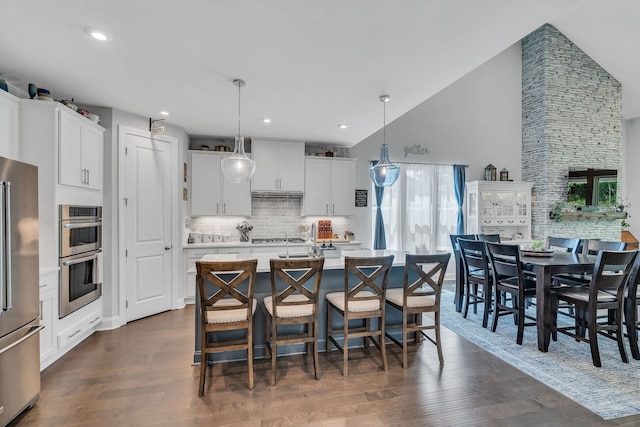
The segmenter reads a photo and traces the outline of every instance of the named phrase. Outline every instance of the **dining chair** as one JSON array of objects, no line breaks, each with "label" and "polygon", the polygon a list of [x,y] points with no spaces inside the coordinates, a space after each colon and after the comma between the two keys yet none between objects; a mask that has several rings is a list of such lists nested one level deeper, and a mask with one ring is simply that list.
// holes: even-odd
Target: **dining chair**
[{"label": "dining chair", "polygon": [[577,238],[568,238],[551,236],[547,236],[544,247],[545,249],[560,250],[572,253],[577,253],[579,245],[580,245],[581,239]]},{"label": "dining chair", "polygon": [[640,320],[638,317],[638,310],[640,306],[640,287],[637,285],[640,280],[640,256],[637,256],[627,284],[627,292],[625,296],[625,301],[624,305],[625,309],[625,321],[627,334],[630,345],[632,356],[635,360],[640,360],[640,350],[638,344],[638,331],[640,328]]},{"label": "dining chair", "polygon": [[[248,379],[248,389],[254,389],[253,352],[253,317],[258,302],[253,298],[255,286],[257,259],[248,260],[228,262],[196,262],[198,290],[199,294],[201,330],[201,351],[199,393],[200,397],[204,395],[206,368],[208,364],[208,355],[212,353],[234,350],[247,350]],[[222,339],[217,332],[236,330],[246,330],[245,338],[236,338]]]},{"label": "dining chair", "polygon": [[[491,331],[496,332],[499,317],[512,314],[517,325],[517,336],[516,341],[519,346],[523,343],[524,326],[536,326],[536,318],[525,314],[526,304],[527,299],[536,298],[536,281],[529,277],[524,275],[521,261],[520,248],[516,245],[510,245],[486,242],[487,250],[492,269],[496,295],[503,293],[511,295],[511,307],[507,305],[505,301],[500,298],[496,298]],[[526,322],[527,318],[534,322]]]},{"label": "dining chair", "polygon": [[[343,355],[343,376],[348,376],[348,362],[349,340],[355,338],[364,338],[364,348],[368,348],[368,339],[380,350],[383,370],[388,370],[387,363],[385,341],[385,293],[394,255],[377,257],[345,257],[344,280],[344,292],[333,292],[326,295],[327,304],[326,347],[327,354],[331,352],[333,344]],[[343,317],[343,326],[335,327],[333,323],[333,310]],[[364,320],[364,327],[355,327],[348,325],[351,320]],[[372,330],[371,319],[377,319],[378,330]],[[339,344],[335,337],[337,335],[343,335],[343,345]],[[377,336],[378,342],[373,338]]]},{"label": "dining chair", "polygon": [[[628,244],[624,242],[606,241],[590,239],[583,242],[583,248],[582,253],[585,255],[596,255],[601,251],[624,251]],[[591,280],[591,275],[582,273],[584,274],[557,274],[552,277],[553,287],[570,286],[584,286],[589,284]]]},{"label": "dining chair", "polygon": [[501,242],[501,238],[499,234],[477,234],[476,237],[477,240],[490,242],[499,243]]},{"label": "dining chair", "polygon": [[[405,264],[402,288],[395,288],[387,289],[386,296],[386,303],[402,313],[402,325],[385,325],[386,336],[402,348],[402,367],[407,369],[407,355],[408,333],[420,334],[436,345],[440,364],[444,363],[441,343],[440,328],[440,304],[442,287],[445,274],[451,254],[417,255],[407,254]],[[422,324],[423,313],[433,313],[434,319],[433,324]],[[402,328],[402,338],[401,342],[388,331]],[[433,339],[424,332],[428,330],[434,330],[436,339]]]},{"label": "dining chair", "polygon": [[[570,253],[577,254],[582,240],[578,238],[570,238],[551,236],[547,236],[544,247],[545,249],[565,251]],[[572,304],[560,304],[557,310],[566,309],[566,311],[559,311],[559,314],[563,314],[572,317],[574,316],[574,308]],[[569,284],[561,282],[563,277],[568,275],[558,275],[560,280],[554,281],[552,277],[552,283],[556,286],[569,286]],[[557,340],[557,334],[553,332],[553,339]]]},{"label": "dining chair", "polygon": [[[287,344],[306,343],[307,354],[311,353],[312,346],[315,379],[319,380],[318,341],[318,300],[324,262],[324,257],[310,259],[298,259],[270,260],[271,295],[264,298],[265,316],[265,358],[272,360],[271,385],[275,385],[277,370],[276,363],[278,346]],[[282,325],[305,325],[306,332],[296,332],[292,331],[282,332],[277,329]]]},{"label": "dining chair", "polygon": [[465,299],[463,311],[463,318],[467,317],[470,304],[474,306],[474,313],[477,313],[477,304],[484,304],[482,326],[487,328],[489,315],[492,310],[493,288],[492,278],[490,272],[485,242],[476,240],[458,239],[463,261],[464,268],[465,290]]},{"label": "dining chair", "polygon": [[460,250],[459,248],[458,239],[476,240],[476,234],[450,234],[449,236],[451,241],[453,254],[454,254],[454,260],[456,271],[456,290],[454,298],[454,303],[456,311],[458,312],[462,311],[464,296],[465,281],[464,278],[464,268]]},{"label": "dining chair", "polygon": [[[592,275],[588,286],[564,287],[550,289],[552,312],[554,319],[552,326],[558,332],[572,337],[577,341],[589,342],[594,366],[601,367],[601,361],[598,345],[598,334],[616,340],[622,361],[628,364],[628,359],[624,346],[624,335],[622,323],[625,286],[638,252],[634,251],[599,251]],[[576,308],[575,322],[573,326],[561,327],[556,326],[557,308],[559,301],[565,301],[573,304]],[[597,316],[598,310],[607,310],[609,315],[604,318]],[[583,330],[588,332],[588,337],[584,334]]]}]

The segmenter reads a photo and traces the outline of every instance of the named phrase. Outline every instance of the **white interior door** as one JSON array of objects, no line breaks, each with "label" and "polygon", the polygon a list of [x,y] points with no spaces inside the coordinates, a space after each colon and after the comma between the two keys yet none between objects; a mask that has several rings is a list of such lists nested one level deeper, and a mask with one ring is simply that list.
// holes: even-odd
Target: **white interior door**
[{"label": "white interior door", "polygon": [[126,312],[127,322],[171,309],[172,247],[171,169],[172,155],[171,144],[166,141],[155,139],[149,136],[125,132],[125,173],[126,203],[124,207],[126,254],[125,260]]}]

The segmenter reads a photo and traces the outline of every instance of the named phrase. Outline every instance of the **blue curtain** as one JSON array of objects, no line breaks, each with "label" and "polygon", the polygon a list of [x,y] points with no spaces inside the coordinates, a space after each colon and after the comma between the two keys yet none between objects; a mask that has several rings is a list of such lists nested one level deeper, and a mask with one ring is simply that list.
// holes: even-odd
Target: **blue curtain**
[{"label": "blue curtain", "polygon": [[380,187],[374,186],[375,190],[376,202],[377,209],[376,210],[375,235],[374,236],[374,250],[382,249],[386,249],[386,244],[385,229],[382,214],[381,206],[383,198],[384,191],[384,187]]},{"label": "blue curtain", "polygon": [[464,221],[463,208],[465,189],[465,185],[466,165],[453,165],[454,173],[454,187],[456,199],[458,207],[457,224],[456,234],[464,234],[465,227],[464,226]]}]

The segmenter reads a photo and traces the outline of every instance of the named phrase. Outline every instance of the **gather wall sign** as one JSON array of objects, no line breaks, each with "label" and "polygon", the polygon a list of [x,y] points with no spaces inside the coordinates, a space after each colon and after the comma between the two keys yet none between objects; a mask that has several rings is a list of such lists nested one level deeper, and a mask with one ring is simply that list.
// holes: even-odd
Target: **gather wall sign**
[{"label": "gather wall sign", "polygon": [[415,155],[420,155],[427,156],[429,153],[428,148],[424,147],[423,147],[419,144],[415,144],[417,145],[409,146],[405,146],[404,149],[404,157],[406,157],[410,154]]}]

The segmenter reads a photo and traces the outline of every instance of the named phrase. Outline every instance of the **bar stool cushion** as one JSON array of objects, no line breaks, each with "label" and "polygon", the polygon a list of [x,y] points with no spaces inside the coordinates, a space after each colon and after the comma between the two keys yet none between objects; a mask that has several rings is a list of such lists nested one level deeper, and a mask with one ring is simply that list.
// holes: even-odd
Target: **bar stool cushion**
[{"label": "bar stool cushion", "polygon": [[[407,307],[423,307],[432,306],[436,304],[436,299],[434,295],[427,295],[423,296],[407,296]],[[403,306],[403,288],[387,289],[386,300],[395,304],[399,306]]]},{"label": "bar stool cushion", "polygon": [[[380,302],[377,300],[364,300],[362,301],[351,301],[349,304],[349,312],[362,312],[380,310]],[[331,302],[336,307],[343,311],[345,310],[345,292],[336,292],[334,293],[330,293],[326,295],[327,300]],[[355,298],[370,297],[374,297],[377,295],[370,291],[361,291],[356,294]]]},{"label": "bar stool cushion", "polygon": [[[207,323],[211,324],[239,322],[247,320],[246,313],[247,315],[246,307],[241,309],[233,310],[227,310],[207,311]],[[213,304],[213,308],[225,307],[229,306],[240,305],[238,300],[230,298],[226,298],[220,300]],[[257,301],[254,297],[252,307],[252,314],[254,314],[257,306]]]},{"label": "bar stool cushion", "polygon": [[[284,306],[279,306],[277,312],[278,318],[309,316],[314,314],[314,304],[300,304],[302,305]],[[300,294],[294,294],[284,298],[283,302],[290,303],[300,301],[308,301],[308,298]],[[273,296],[266,296],[263,301],[266,309],[270,315],[273,315]]]}]

